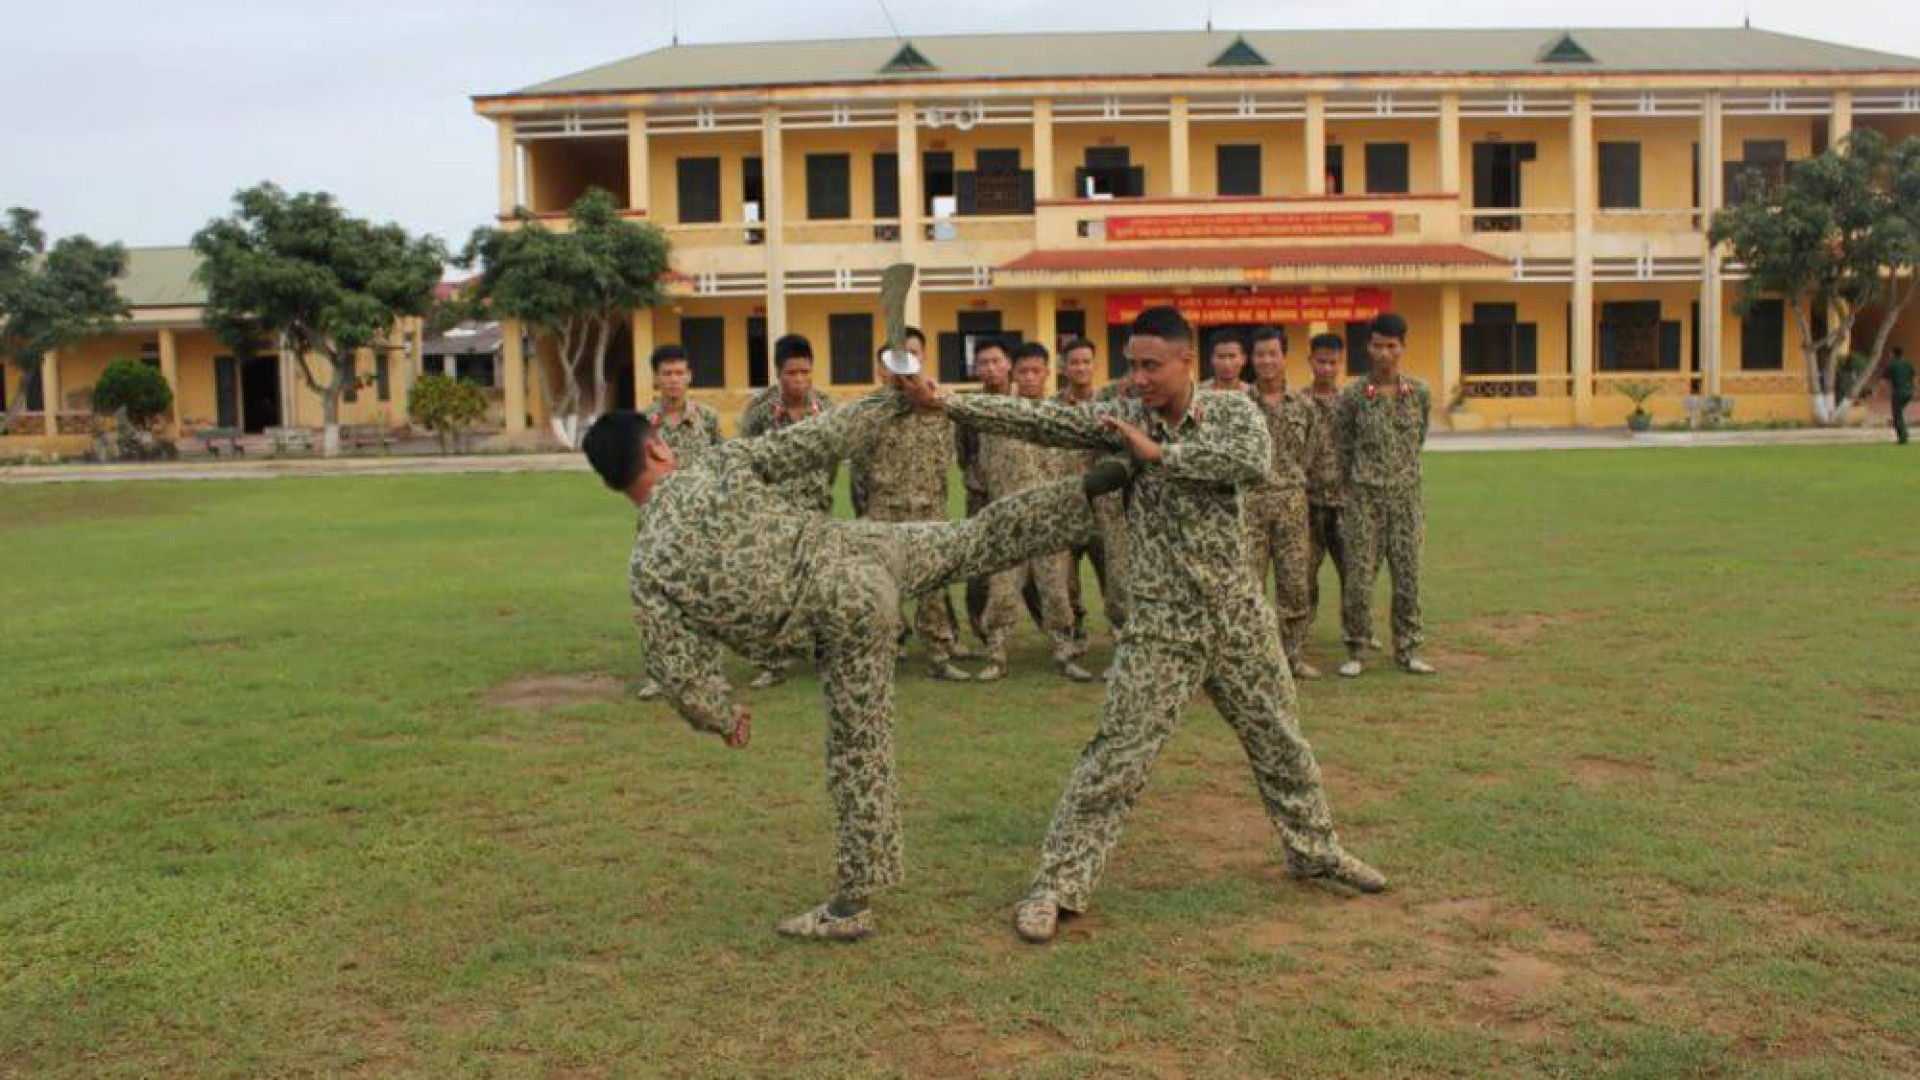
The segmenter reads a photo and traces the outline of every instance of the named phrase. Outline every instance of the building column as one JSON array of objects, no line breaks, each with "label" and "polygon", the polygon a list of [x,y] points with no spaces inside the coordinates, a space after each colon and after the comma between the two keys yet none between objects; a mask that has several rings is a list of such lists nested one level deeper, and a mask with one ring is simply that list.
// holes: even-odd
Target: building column
[{"label": "building column", "polygon": [[1308,94],[1306,101],[1306,110],[1304,126],[1305,190],[1306,195],[1326,195],[1326,136],[1324,95],[1318,94]]},{"label": "building column", "polygon": [[[1724,293],[1720,250],[1707,243],[1705,250],[1702,276],[1700,328],[1703,340],[1700,351],[1703,393],[1710,396],[1719,396],[1721,385]],[[1719,90],[1706,93],[1702,115],[1701,152],[1701,212],[1704,232],[1724,202],[1722,99]]]},{"label": "building column", "polygon": [[399,351],[397,368],[392,366],[393,358],[389,358],[389,416],[391,425],[397,427],[410,421],[409,406],[412,387],[425,361],[425,338],[426,318],[417,317],[412,320],[406,336],[405,347]]},{"label": "building column", "polygon": [[1050,356],[1055,352],[1058,338],[1057,317],[1057,295],[1053,289],[1040,289],[1033,294],[1035,327],[1034,338],[1047,348]]},{"label": "building column", "polygon": [[1850,90],[1836,90],[1833,95],[1828,134],[1828,146],[1839,147],[1853,131],[1853,97]]},{"label": "building column", "polygon": [[513,118],[508,117],[496,120],[498,188],[498,213],[503,217],[511,217],[520,204],[519,158]]},{"label": "building column", "polygon": [[1597,185],[1591,94],[1581,90],[1574,95],[1570,132],[1573,203],[1574,207],[1571,370],[1575,425],[1585,427],[1592,423],[1594,354],[1595,350],[1593,256],[1593,223]]},{"label": "building column", "polygon": [[1437,193],[1461,193],[1463,186],[1461,176],[1459,97],[1457,93],[1446,93],[1441,98],[1438,125],[1438,167],[1439,173]]},{"label": "building column", "polygon": [[637,410],[643,409],[654,399],[655,393],[651,360],[651,354],[656,346],[654,308],[644,307],[631,312],[631,332],[634,399],[628,406]]},{"label": "building column", "polygon": [[158,331],[158,346],[161,372],[172,393],[170,416],[173,432],[178,436],[181,424],[181,388],[178,369],[177,337],[173,329],[163,328]]},{"label": "building column", "polygon": [[1054,142],[1053,137],[1052,104],[1050,99],[1039,99],[1033,103],[1033,132],[1035,188],[1036,201],[1056,198]]},{"label": "building column", "polygon": [[627,114],[627,158],[629,171],[627,201],[630,210],[648,213],[650,205],[650,153],[645,112],[634,109]]},{"label": "building column", "polygon": [[[896,134],[896,152],[899,163],[899,222],[902,260],[920,267],[924,262],[923,253],[926,240],[924,229],[925,196],[918,145],[918,105],[910,101],[902,101],[897,107]],[[908,325],[921,326],[921,284],[917,274],[904,307]],[[1040,174],[1036,171],[1036,185]]]},{"label": "building column", "polygon": [[1442,409],[1450,409],[1458,394],[1461,383],[1461,346],[1462,304],[1461,287],[1454,282],[1441,287],[1440,341]]},{"label": "building column", "polygon": [[62,390],[60,382],[60,356],[58,351],[50,351],[42,357],[40,385],[43,404],[43,417],[45,434],[50,437],[59,435],[58,422]]},{"label": "building column", "polygon": [[1173,96],[1170,101],[1169,116],[1171,195],[1178,197],[1190,195],[1193,189],[1191,175],[1189,105],[1186,96]]},{"label": "building column", "polygon": [[776,374],[771,370],[772,344],[787,333],[787,307],[784,283],[785,262],[784,257],[785,189],[782,125],[779,107],[770,105],[762,109],[762,161],[765,204],[766,312],[769,346],[769,386],[777,382]]},{"label": "building column", "polygon": [[502,379],[505,431],[509,436],[526,432],[527,400],[526,396],[527,362],[523,339],[524,328],[518,320],[503,320],[501,324],[502,338]]}]

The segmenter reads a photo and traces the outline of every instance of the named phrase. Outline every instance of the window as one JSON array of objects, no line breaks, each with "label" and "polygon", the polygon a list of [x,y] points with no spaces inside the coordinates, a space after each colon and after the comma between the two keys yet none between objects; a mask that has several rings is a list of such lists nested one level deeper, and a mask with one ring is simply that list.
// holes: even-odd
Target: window
[{"label": "window", "polygon": [[863,313],[834,313],[829,316],[830,379],[833,385],[862,385],[874,382],[873,362],[876,349],[873,315]]},{"label": "window", "polygon": [[747,344],[749,368],[749,387],[762,388],[769,384],[770,349],[767,322],[765,316],[753,315],[747,319]]},{"label": "window", "polygon": [[1127,378],[1130,374],[1130,364],[1126,356],[1126,344],[1130,334],[1130,327],[1122,322],[1108,325],[1108,342],[1107,340],[1109,379],[1116,380]]},{"label": "window", "polygon": [[1339,145],[1327,145],[1324,151],[1326,193],[1332,195],[1344,194],[1345,185],[1344,178],[1344,147]]},{"label": "window", "polygon": [[1121,198],[1145,197],[1146,189],[1143,168],[1131,164],[1130,149],[1126,147],[1087,147],[1083,165],[1075,174],[1075,196],[1082,199],[1094,196]]},{"label": "window", "polygon": [[1008,215],[1030,214],[1034,208],[1033,171],[1022,169],[1019,149],[981,149],[976,152],[975,171],[955,174],[958,214]]},{"label": "window", "polygon": [[1257,196],[1261,194],[1262,183],[1261,168],[1261,148],[1257,145],[1219,145],[1216,150],[1217,194],[1223,196]]},{"label": "window", "polygon": [[377,357],[375,368],[375,383],[377,400],[381,402],[389,402],[391,398],[391,357],[383,354]]},{"label": "window", "polygon": [[850,194],[850,155],[843,153],[831,154],[807,154],[805,167],[808,219],[813,220],[845,220],[851,217]]},{"label": "window", "polygon": [[238,403],[240,391],[239,363],[234,356],[216,356],[215,364],[216,426],[223,428],[236,428],[240,426]]},{"label": "window", "polygon": [[455,378],[486,388],[492,388],[495,384],[496,357],[491,354],[464,354],[452,357],[454,368],[453,374]]},{"label": "window", "polygon": [[1538,394],[1538,386],[1524,377],[1537,374],[1538,324],[1518,322],[1518,304],[1508,303],[1474,304],[1472,322],[1460,326],[1462,375],[1488,377],[1496,381],[1467,385],[1466,393],[1471,396],[1528,397]]},{"label": "window", "polygon": [[347,365],[347,379],[344,392],[344,400],[350,404],[358,401],[359,393],[358,353],[354,352],[348,359]]},{"label": "window", "polygon": [[1018,337],[1003,333],[1002,313],[995,310],[962,311],[958,314],[956,332],[940,333],[937,342],[939,377],[942,381],[954,383],[978,381],[971,371],[971,359],[974,347],[979,339],[997,338],[1007,341],[1010,350]]},{"label": "window", "polygon": [[1741,368],[1746,371],[1783,371],[1784,323],[1784,305],[1778,298],[1752,302],[1742,317],[1741,328]]},{"label": "window", "polygon": [[1370,194],[1404,194],[1410,192],[1410,165],[1409,146],[1404,143],[1368,143],[1365,147],[1366,190]]},{"label": "window", "polygon": [[875,153],[872,159],[874,218],[883,220],[898,218],[900,214],[899,187],[899,159],[896,152]]},{"label": "window", "polygon": [[762,159],[757,156],[742,158],[742,195],[743,203],[751,204],[758,209],[760,220],[764,220],[764,212],[765,196]]},{"label": "window", "polygon": [[1363,376],[1370,372],[1370,354],[1368,347],[1371,337],[1370,322],[1349,322],[1345,326],[1345,335],[1347,344],[1346,369],[1348,376]]},{"label": "window", "polygon": [[1599,180],[1599,206],[1604,209],[1639,209],[1641,202],[1640,186],[1641,164],[1640,144],[1636,142],[1601,142],[1598,146]]},{"label": "window", "polygon": [[1605,372],[1633,372],[1678,371],[1680,363],[1681,330],[1679,321],[1661,321],[1662,308],[1659,301],[1622,301],[1601,303],[1597,362],[1598,370]]},{"label": "window", "polygon": [[935,198],[955,196],[956,189],[954,155],[948,151],[928,151],[923,153],[922,168],[925,199],[925,213],[933,215]]},{"label": "window", "polygon": [[1784,183],[1788,174],[1787,145],[1784,140],[1744,140],[1741,160],[1723,163],[1723,179],[1725,202],[1730,205],[1741,203],[1775,189]]},{"label": "window", "polygon": [[680,324],[681,342],[689,354],[692,387],[717,388],[725,386],[725,320],[721,317],[682,317]]},{"label": "window", "polygon": [[1060,343],[1078,337],[1085,337],[1087,333],[1086,324],[1087,312],[1083,309],[1057,309],[1055,313],[1055,342],[1047,343],[1056,354],[1060,351]]},{"label": "window", "polygon": [[[27,412],[44,412],[44,399],[41,386],[41,370],[37,367],[24,376],[25,398],[23,409]],[[6,361],[0,361],[0,410],[11,404],[11,395],[14,391],[8,384],[8,377],[20,377],[17,367]]]},{"label": "window", "polygon": [[716,223],[720,221],[720,160],[716,157],[701,158],[681,158],[677,160],[677,191],[679,218],[680,223]]}]

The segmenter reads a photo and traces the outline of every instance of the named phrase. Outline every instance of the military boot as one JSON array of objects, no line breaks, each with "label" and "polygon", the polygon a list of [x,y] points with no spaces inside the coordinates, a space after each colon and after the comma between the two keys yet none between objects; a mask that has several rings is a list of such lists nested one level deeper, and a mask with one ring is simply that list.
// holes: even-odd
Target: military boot
[{"label": "military boot", "polygon": [[1046,897],[1027,897],[1015,907],[1013,922],[1015,932],[1023,941],[1033,944],[1046,944],[1056,936],[1061,910],[1056,902]]},{"label": "military boot", "polygon": [[1388,885],[1387,878],[1377,870],[1344,851],[1324,860],[1310,860],[1288,851],[1286,858],[1287,874],[1296,880],[1332,882],[1362,893],[1373,894],[1385,891]]},{"label": "military boot", "polygon": [[783,936],[796,939],[833,942],[854,942],[871,935],[876,928],[870,907],[847,915],[835,915],[832,910],[833,904],[827,903],[782,921],[777,926],[777,932]]}]

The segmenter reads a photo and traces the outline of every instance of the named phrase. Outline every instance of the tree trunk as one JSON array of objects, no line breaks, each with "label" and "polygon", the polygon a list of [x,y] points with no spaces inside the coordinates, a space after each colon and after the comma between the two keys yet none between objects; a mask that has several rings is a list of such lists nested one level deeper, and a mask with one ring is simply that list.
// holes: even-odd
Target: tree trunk
[{"label": "tree trunk", "polygon": [[596,330],[593,354],[594,395],[592,412],[596,417],[605,413],[609,405],[607,394],[606,361],[613,321],[609,318],[600,321]]}]

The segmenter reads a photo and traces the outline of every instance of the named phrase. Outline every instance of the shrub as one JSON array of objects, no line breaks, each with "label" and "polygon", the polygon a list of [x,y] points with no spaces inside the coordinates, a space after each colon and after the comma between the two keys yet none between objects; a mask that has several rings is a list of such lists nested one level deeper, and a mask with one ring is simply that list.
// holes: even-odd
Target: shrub
[{"label": "shrub", "polygon": [[486,416],[487,400],[482,390],[470,382],[449,376],[428,374],[420,377],[414,382],[408,402],[409,417],[434,433],[445,452],[457,446],[460,435]]},{"label": "shrub", "polygon": [[162,373],[147,364],[119,358],[110,363],[97,381],[93,394],[93,404],[96,414],[111,415],[124,408],[129,421],[143,428],[170,411],[173,400],[173,394]]}]

